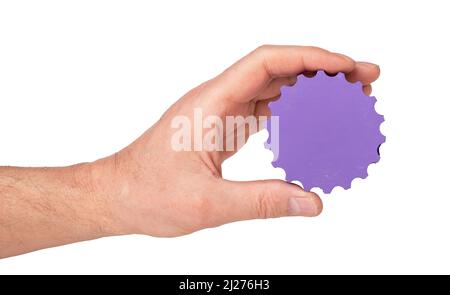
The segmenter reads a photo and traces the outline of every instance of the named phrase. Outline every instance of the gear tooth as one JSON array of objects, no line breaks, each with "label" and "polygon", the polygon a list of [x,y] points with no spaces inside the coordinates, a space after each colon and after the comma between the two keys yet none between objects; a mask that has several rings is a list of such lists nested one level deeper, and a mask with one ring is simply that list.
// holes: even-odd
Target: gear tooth
[{"label": "gear tooth", "polygon": [[313,185],[306,183],[302,183],[304,187],[303,187],[305,191],[311,191],[314,187]]},{"label": "gear tooth", "polygon": [[364,86],[361,81],[358,81],[354,83],[354,84],[358,90],[358,91],[363,93],[365,96],[365,93],[363,91],[363,86]]},{"label": "gear tooth", "polygon": [[321,70],[320,70],[318,71],[317,71],[316,75],[313,77],[311,78],[322,77],[328,77],[330,76],[326,75],[325,71]]},{"label": "gear tooth", "polygon": [[384,115],[379,114],[374,108],[374,114],[376,117],[379,125],[381,125],[381,123],[385,121],[385,119]]},{"label": "gear tooth", "polygon": [[284,85],[280,87],[280,91],[281,95],[289,95],[290,92],[292,92],[293,86],[285,85]]},{"label": "gear tooth", "polygon": [[351,187],[351,183],[354,178],[355,177],[348,177],[344,179],[342,179],[340,183],[335,183],[334,187],[341,187],[345,190],[349,189]]},{"label": "gear tooth", "polygon": [[340,72],[335,76],[337,77],[344,80],[345,81],[346,81],[345,76],[345,74],[341,72]]},{"label": "gear tooth", "polygon": [[[358,177],[358,178],[365,179],[368,177],[368,165],[365,170],[364,169],[363,174]],[[356,179],[355,177],[352,181],[355,179]]]},{"label": "gear tooth", "polygon": [[381,122],[378,128],[377,127],[377,132],[376,137],[377,135],[377,140],[380,144],[378,145],[380,145],[386,142],[386,136],[382,133],[380,128],[381,124]]},{"label": "gear tooth", "polygon": [[304,185],[303,189],[308,192],[311,191],[312,187],[308,186],[309,185]]},{"label": "gear tooth", "polygon": [[359,179],[363,179],[362,180],[366,178],[367,177],[355,177],[357,178],[353,178],[348,185],[348,188],[346,189],[351,189],[353,187],[355,180]]},{"label": "gear tooth", "polygon": [[315,75],[311,77],[308,77],[302,74],[301,76],[305,79],[312,79],[318,77],[320,77],[322,75],[322,71],[320,70],[316,71],[315,70]]},{"label": "gear tooth", "polygon": [[349,183],[347,183],[343,185],[342,184],[342,188],[345,190],[347,190],[351,188],[351,182]]},{"label": "gear tooth", "polygon": [[365,96],[368,96],[362,91],[363,85],[361,81],[357,81],[355,82],[351,82],[353,83],[348,82],[348,85],[349,83],[351,89],[356,92],[356,90],[359,95],[362,94]]},{"label": "gear tooth", "polygon": [[322,188],[322,191],[326,194],[330,194],[334,188],[336,186],[328,186],[330,187],[326,187]]},{"label": "gear tooth", "polygon": [[371,105],[373,109],[377,101],[375,97],[371,96],[367,96],[363,91],[363,94],[367,97],[370,104],[371,104]]}]

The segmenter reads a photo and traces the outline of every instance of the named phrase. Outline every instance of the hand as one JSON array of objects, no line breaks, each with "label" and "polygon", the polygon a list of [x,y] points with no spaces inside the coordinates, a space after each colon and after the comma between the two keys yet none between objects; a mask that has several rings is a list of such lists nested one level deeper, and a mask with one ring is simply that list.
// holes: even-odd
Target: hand
[{"label": "hand", "polygon": [[191,90],[170,108],[155,125],[129,146],[114,155],[90,164],[96,195],[105,199],[111,213],[107,228],[113,231],[107,234],[119,234],[140,233],[155,236],[177,236],[239,220],[288,216],[316,216],[322,211],[322,202],[315,193],[304,191],[297,185],[278,180],[238,182],[224,180],[221,176],[221,163],[236,151],[206,151],[204,145],[202,151],[175,151],[170,143],[175,131],[170,125],[175,116],[185,116],[193,122],[194,107],[201,109],[203,116],[215,115],[223,119],[227,116],[271,115],[267,104],[280,97],[280,86],[295,84],[298,73],[310,74],[318,70],[324,70],[328,73],[344,72],[350,82],[361,81],[367,95],[371,92],[370,83],[377,79],[379,72],[378,66],[369,63],[355,62],[347,56],[312,47],[288,46],[262,46],[240,60],[218,76]]},{"label": "hand", "polygon": [[[32,168],[0,167],[0,258],[19,254],[39,249],[112,235],[139,233],[157,236],[177,236],[239,220],[288,216],[316,216],[323,210],[321,200],[316,194],[302,190],[299,186],[278,180],[239,182],[228,181],[221,178],[221,163],[232,155],[242,144],[231,150],[210,149],[212,141],[189,142],[189,151],[175,151],[173,139],[177,130],[172,128],[174,120],[183,116],[189,124],[194,122],[195,109],[200,110],[204,116],[213,115],[221,122],[228,116],[258,116],[271,114],[267,103],[280,97],[280,86],[295,84],[297,74],[304,73],[308,75],[320,69],[330,73],[345,72],[349,82],[362,81],[365,93],[371,93],[370,83],[378,77],[379,69],[376,65],[365,63],[356,63],[346,56],[311,47],[285,46],[263,46],[252,52],[215,78],[202,84],[185,95],[168,110],[156,124],[129,146],[114,155],[94,162],[59,168]],[[219,138],[216,142],[238,139],[238,132],[248,125],[240,124]],[[243,143],[253,130],[249,128],[248,132],[244,132]],[[212,124],[210,130],[221,129]]]}]

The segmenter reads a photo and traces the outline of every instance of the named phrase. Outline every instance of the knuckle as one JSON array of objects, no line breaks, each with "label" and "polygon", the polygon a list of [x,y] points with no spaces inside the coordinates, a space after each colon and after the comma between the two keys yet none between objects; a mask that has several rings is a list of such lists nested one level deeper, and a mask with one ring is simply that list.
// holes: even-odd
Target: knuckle
[{"label": "knuckle", "polygon": [[258,218],[262,218],[264,219],[274,217],[280,215],[278,203],[276,198],[274,194],[270,191],[265,191],[265,192],[261,194],[257,201],[257,206],[256,210],[257,216]]},{"label": "knuckle", "polygon": [[273,50],[276,45],[269,45],[265,44],[267,45],[262,45],[255,49],[253,53],[254,58],[258,60],[261,63],[268,75],[272,76],[272,71],[269,60],[270,60],[270,55],[273,51]]},{"label": "knuckle", "polygon": [[329,52],[329,51],[323,48],[315,46],[303,46],[303,47],[305,50],[316,51]]},{"label": "knuckle", "polygon": [[275,46],[276,45],[271,45],[265,44],[256,48],[253,52],[255,56],[259,57],[263,60],[265,60],[269,52],[271,52]]},{"label": "knuckle", "polygon": [[259,45],[261,46],[257,47],[256,51],[264,52],[270,50],[272,48],[273,48],[274,45],[266,44],[262,44],[264,45]]}]

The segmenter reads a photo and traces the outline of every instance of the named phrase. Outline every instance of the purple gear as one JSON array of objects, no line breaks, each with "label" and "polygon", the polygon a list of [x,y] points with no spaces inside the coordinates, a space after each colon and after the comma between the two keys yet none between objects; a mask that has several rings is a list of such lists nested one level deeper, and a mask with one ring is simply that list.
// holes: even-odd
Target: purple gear
[{"label": "purple gear", "polygon": [[[350,83],[346,81],[344,74],[340,73],[333,78],[320,70],[315,77],[311,78],[300,75],[295,86],[282,88],[280,100],[269,104],[273,116],[279,116],[279,134],[273,134],[274,128],[270,128],[272,119],[268,123],[270,139],[274,141],[277,135],[279,139],[279,150],[273,153],[279,158],[274,159],[273,165],[285,169],[287,181],[299,180],[307,191],[316,186],[320,188],[326,193],[330,193],[334,187],[340,186],[346,189],[350,188],[353,178],[367,178],[367,167],[372,163],[378,162],[380,158],[378,148],[385,140],[379,129],[380,124],[384,121],[384,117],[376,112],[374,108],[376,98],[365,95],[362,91],[362,86],[360,82]],[[273,143],[268,144],[274,150]]]}]

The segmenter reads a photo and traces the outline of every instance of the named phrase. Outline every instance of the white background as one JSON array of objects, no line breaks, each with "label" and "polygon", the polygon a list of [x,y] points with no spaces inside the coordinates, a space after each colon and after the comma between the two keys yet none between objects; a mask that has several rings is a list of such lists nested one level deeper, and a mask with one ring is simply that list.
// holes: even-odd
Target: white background
[{"label": "white background", "polygon": [[[0,1],[0,165],[57,166],[93,160],[110,154],[127,145],[155,122],[165,109],[191,88],[217,74],[244,54],[264,43],[314,45],[380,64],[383,73],[374,86],[374,95],[378,97],[377,111],[385,115],[386,121],[381,128],[388,140],[381,148],[382,161],[370,167],[368,180],[354,180],[351,190],[338,189],[324,197],[324,213],[318,218],[288,218],[242,222],[206,230],[182,238],[165,239],[142,236],[113,237],[44,250],[0,261],[0,273],[136,273],[155,274],[238,273],[312,274],[323,273],[450,273],[450,195],[448,191],[449,171],[449,57],[448,29],[450,25],[447,1],[222,1]],[[266,134],[258,134],[235,158],[225,164],[225,176],[232,179],[282,178],[283,173],[272,168],[263,144]]]}]

